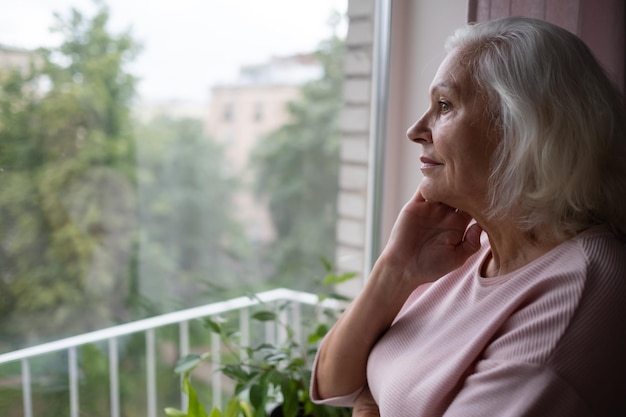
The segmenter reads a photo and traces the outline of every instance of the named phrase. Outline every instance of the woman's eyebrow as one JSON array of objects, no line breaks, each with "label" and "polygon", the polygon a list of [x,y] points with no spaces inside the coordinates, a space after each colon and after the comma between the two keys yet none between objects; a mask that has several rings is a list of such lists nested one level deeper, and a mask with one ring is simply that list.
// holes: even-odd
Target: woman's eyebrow
[{"label": "woman's eyebrow", "polygon": [[453,92],[458,94],[459,90],[459,88],[457,84],[452,82],[443,81],[441,82],[436,84],[432,86],[431,90],[431,94],[439,90],[449,90]]}]

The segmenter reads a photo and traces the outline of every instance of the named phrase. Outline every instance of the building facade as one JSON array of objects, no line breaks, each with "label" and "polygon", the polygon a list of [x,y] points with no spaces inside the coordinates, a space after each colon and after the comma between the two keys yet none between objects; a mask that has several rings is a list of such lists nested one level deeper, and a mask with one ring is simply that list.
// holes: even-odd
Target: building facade
[{"label": "building facade", "polygon": [[259,199],[251,190],[254,173],[250,168],[250,158],[252,150],[263,137],[289,121],[288,103],[299,98],[301,86],[306,82],[322,77],[322,68],[312,54],[275,58],[266,63],[242,68],[237,78],[231,81],[216,85],[212,88],[208,113],[205,124],[206,132],[211,138],[224,146],[229,172],[245,181],[244,191],[236,194],[237,216],[245,226],[247,237],[254,243],[260,243],[272,240],[275,234],[265,202]]},{"label": "building facade", "polygon": [[0,73],[15,69],[19,70],[23,75],[27,74],[30,69],[31,63],[38,64],[38,55],[33,51],[25,49],[12,47],[0,44]]}]

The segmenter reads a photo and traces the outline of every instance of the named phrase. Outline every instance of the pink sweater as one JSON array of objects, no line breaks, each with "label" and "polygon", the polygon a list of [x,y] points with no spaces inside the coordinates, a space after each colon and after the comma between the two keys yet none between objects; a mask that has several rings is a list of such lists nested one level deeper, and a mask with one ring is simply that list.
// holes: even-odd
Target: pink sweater
[{"label": "pink sweater", "polygon": [[[463,267],[428,285],[419,287],[409,298],[393,324],[370,353],[367,370],[368,383],[373,396],[379,406],[381,417],[509,417],[518,416],[545,417],[626,416],[626,250],[605,227],[595,227],[562,244],[525,267],[510,274],[493,278],[482,278],[478,271],[489,250],[488,239],[483,239],[482,249],[468,260]],[[350,406],[359,393],[320,401],[317,397],[314,374],[311,397],[316,401],[334,405]]]}]

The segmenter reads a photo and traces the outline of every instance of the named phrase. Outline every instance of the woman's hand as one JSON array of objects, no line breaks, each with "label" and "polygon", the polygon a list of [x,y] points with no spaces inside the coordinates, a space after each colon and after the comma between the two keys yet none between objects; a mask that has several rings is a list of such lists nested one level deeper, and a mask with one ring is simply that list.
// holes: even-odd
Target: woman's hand
[{"label": "woman's hand", "polygon": [[[363,289],[343,314],[327,335],[319,351],[315,377],[317,393],[320,399],[352,394],[366,384],[366,367],[369,354],[378,339],[385,333],[412,292],[420,285],[437,279],[462,265],[480,246],[480,228],[477,224],[467,228],[472,219],[469,215],[443,204],[426,201],[419,190],[406,205],[397,219],[388,242]],[[373,410],[364,406],[370,402],[365,395],[361,400],[362,410],[369,413]],[[378,414],[360,414],[364,417]]]},{"label": "woman's hand", "polygon": [[415,288],[421,284],[435,280],[459,267],[474,253],[479,249],[481,228],[477,223],[467,228],[472,219],[469,215],[444,204],[426,201],[418,188],[414,196],[404,206],[395,223],[390,237],[377,263],[382,263],[383,268],[390,268],[406,279],[415,281],[411,287]]},{"label": "woman's hand", "polygon": [[352,417],[380,417],[379,409],[371,394],[370,389],[366,386],[361,393],[357,398],[353,407]]}]

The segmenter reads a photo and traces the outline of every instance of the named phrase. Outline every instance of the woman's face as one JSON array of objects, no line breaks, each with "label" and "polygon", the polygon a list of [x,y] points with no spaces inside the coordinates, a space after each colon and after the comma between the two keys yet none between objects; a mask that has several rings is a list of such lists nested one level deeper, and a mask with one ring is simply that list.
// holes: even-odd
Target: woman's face
[{"label": "woman's face", "polygon": [[498,141],[498,136],[490,121],[487,109],[487,101],[483,94],[479,94],[466,68],[461,61],[461,52],[456,49],[449,53],[440,66],[430,87],[430,106],[424,115],[408,129],[407,135],[409,139],[422,145],[421,170],[424,176],[420,188],[425,200],[441,202],[469,213],[475,217],[486,210],[490,163]]}]

